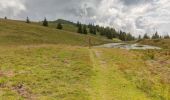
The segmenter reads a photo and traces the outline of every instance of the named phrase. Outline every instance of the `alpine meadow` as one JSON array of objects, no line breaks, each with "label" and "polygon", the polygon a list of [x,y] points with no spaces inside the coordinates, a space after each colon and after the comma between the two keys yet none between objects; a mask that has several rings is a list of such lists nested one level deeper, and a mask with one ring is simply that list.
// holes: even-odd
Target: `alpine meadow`
[{"label": "alpine meadow", "polygon": [[83,0],[35,0],[7,0],[9,1],[0,0],[0,83],[0,100],[170,100],[170,31],[169,27],[170,23],[170,0]]}]

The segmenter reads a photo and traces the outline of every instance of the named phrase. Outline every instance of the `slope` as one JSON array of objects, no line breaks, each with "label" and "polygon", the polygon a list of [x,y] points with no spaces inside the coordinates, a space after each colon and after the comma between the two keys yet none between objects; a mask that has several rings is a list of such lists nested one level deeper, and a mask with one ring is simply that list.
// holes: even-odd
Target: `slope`
[{"label": "slope", "polygon": [[28,24],[24,22],[20,21],[6,20],[2,20],[1,18],[0,25],[0,44],[3,45],[8,45],[13,44],[17,45],[22,44],[59,44],[76,45],[87,46],[88,44],[88,38],[90,37],[93,45],[105,43],[109,42],[109,40],[103,40],[102,38],[91,36],[78,34],[73,32],[64,31],[51,28],[40,26],[42,25],[34,24]]},{"label": "slope", "polygon": [[148,45],[152,45],[161,47],[165,49],[170,49],[170,44],[169,46],[170,42],[170,39],[157,39],[153,40],[147,39],[145,40],[143,40],[139,41],[139,43]]}]

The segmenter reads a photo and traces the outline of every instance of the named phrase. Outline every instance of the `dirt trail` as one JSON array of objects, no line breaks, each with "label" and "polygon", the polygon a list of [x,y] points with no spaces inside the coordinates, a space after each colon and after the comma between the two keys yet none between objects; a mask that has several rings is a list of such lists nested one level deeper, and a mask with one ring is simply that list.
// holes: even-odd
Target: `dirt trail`
[{"label": "dirt trail", "polygon": [[90,54],[91,60],[93,63],[93,69],[95,73],[91,80],[92,85],[92,89],[90,90],[91,98],[89,99],[94,100],[152,100],[147,98],[145,94],[137,89],[132,83],[127,80],[126,79],[122,74],[122,73],[117,72],[116,66],[113,62],[109,62],[107,59],[103,58],[103,53],[101,50],[95,49],[91,49],[89,50]]}]

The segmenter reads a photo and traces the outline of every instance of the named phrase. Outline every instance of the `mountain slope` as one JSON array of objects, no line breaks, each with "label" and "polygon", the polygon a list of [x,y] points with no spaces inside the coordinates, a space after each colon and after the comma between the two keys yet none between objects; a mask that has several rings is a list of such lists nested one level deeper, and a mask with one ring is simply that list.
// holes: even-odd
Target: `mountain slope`
[{"label": "mountain slope", "polygon": [[153,40],[148,39],[144,40],[139,41],[139,43],[148,45],[152,45],[161,47],[165,49],[170,49],[170,39],[157,39]]},{"label": "mountain slope", "polygon": [[92,36],[87,37],[89,36],[79,34],[72,32],[65,31],[59,30],[52,28],[44,27],[40,25],[36,24],[28,24],[24,22],[20,21],[5,20],[1,20],[0,23],[0,44],[5,44],[3,45],[9,44],[7,45],[12,44],[18,45],[21,44],[59,44],[76,45],[87,46],[88,44],[88,38],[90,37],[92,41],[93,46],[94,45],[98,44],[105,43],[109,42],[109,40],[104,40],[101,38],[96,37]]}]

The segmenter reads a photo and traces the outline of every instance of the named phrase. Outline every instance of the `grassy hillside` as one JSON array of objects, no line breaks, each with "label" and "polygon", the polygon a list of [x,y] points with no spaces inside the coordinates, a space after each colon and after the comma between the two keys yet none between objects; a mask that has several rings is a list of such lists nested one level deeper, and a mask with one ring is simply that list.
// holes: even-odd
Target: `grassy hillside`
[{"label": "grassy hillside", "polygon": [[162,50],[156,51],[158,50],[140,51],[132,51],[116,49],[102,49],[94,48],[96,49],[92,49],[91,53],[94,64],[94,68],[95,74],[92,79],[92,86],[93,88],[91,92],[93,100],[147,100],[169,100],[170,98],[170,77],[169,79],[170,72],[169,67],[170,69],[170,51],[168,55],[167,56],[167,51]]},{"label": "grassy hillside", "polygon": [[[6,45],[13,44],[17,45],[18,44],[55,44],[61,44],[76,45],[87,46],[88,44],[88,36],[84,35],[82,35],[72,32],[64,31],[46,27],[40,26],[42,25],[34,24],[26,24],[25,22],[8,20],[1,20],[0,23],[0,44]],[[108,40],[97,37],[91,36],[90,35],[92,42],[93,45],[105,43],[109,42]]]},{"label": "grassy hillside", "polygon": [[38,46],[30,46],[0,47],[0,68],[1,66],[0,73],[0,96],[1,100],[22,100],[26,99],[31,100],[83,100],[88,100],[89,93],[86,91],[89,87],[89,80],[92,73],[92,66],[87,48],[58,45],[40,45]]},{"label": "grassy hillside", "polygon": [[166,49],[170,49],[170,39],[159,39],[155,40],[143,40],[139,41],[139,43],[148,45],[152,45],[161,47]]},{"label": "grassy hillside", "polygon": [[[21,21],[1,20],[0,23],[0,99],[5,100],[170,100],[170,61],[169,40],[155,40],[152,42],[149,40],[142,41],[139,43],[161,46],[167,49],[157,50],[129,50],[105,48],[87,48],[88,42],[88,36],[78,34],[73,32],[58,30],[53,27],[44,27],[37,23],[27,24]],[[96,44],[107,43],[111,41],[95,36],[90,36],[94,45]]]},{"label": "grassy hillside", "polygon": [[14,46],[10,47],[0,46],[0,68],[0,97],[4,100],[22,100],[26,99],[37,100],[99,100],[114,100],[112,99],[121,100],[170,100],[170,88],[169,81],[170,83],[169,74],[170,56],[168,56],[164,50],[158,51],[132,51],[117,49],[107,49],[97,48],[89,49],[85,47],[74,46],[60,45],[43,45],[33,46]]}]

